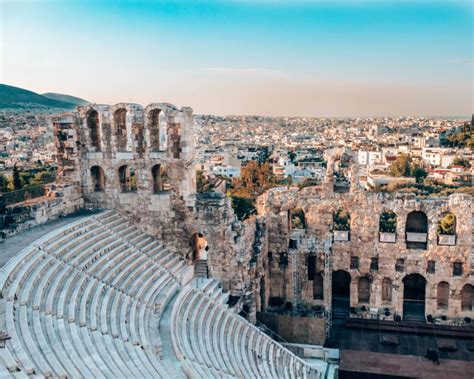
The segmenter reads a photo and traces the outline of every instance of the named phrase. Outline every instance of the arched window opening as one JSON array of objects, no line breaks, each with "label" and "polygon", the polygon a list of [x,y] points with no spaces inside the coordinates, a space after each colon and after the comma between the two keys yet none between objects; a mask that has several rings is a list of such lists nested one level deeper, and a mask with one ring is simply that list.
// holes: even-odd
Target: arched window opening
[{"label": "arched window opening", "polygon": [[94,192],[101,192],[105,190],[105,175],[103,169],[99,166],[92,166],[90,170],[92,181],[92,187]]},{"label": "arched window opening", "polygon": [[391,279],[387,278],[384,278],[382,282],[382,302],[385,303],[391,303],[392,299],[392,283]]},{"label": "arched window opening", "polygon": [[406,222],[406,236],[407,248],[414,249],[427,249],[428,220],[426,214],[420,211],[414,211],[408,214]]},{"label": "arched window opening", "polygon": [[305,229],[305,215],[303,210],[299,208],[295,209],[290,212],[291,224],[291,228],[294,229]]},{"label": "arched window opening", "polygon": [[446,212],[441,215],[438,224],[437,232],[438,236],[438,245],[445,245],[452,246],[456,244],[456,218],[454,214],[450,212]]},{"label": "arched window opening", "polygon": [[340,209],[334,213],[333,218],[333,229],[334,241],[349,241],[350,237],[350,216],[346,209]]},{"label": "arched window opening", "polygon": [[129,167],[125,165],[120,167],[118,172],[119,178],[120,189],[122,193],[131,192],[135,192],[137,189],[137,185],[135,172],[133,168],[129,168]]},{"label": "arched window opening", "polygon": [[127,110],[123,108],[116,110],[114,116],[115,132],[117,144],[117,151],[127,151],[127,137],[126,118]]},{"label": "arched window opening", "polygon": [[474,286],[470,285],[471,284],[468,284],[464,285],[461,291],[461,310],[464,311],[472,311],[474,306]]},{"label": "arched window opening", "polygon": [[370,280],[366,277],[362,277],[359,279],[358,286],[358,300],[360,304],[366,304],[370,303]]},{"label": "arched window opening", "polygon": [[443,281],[438,284],[437,289],[437,305],[438,309],[446,309],[448,308],[449,298],[449,283]]},{"label": "arched window opening", "polygon": [[396,215],[393,211],[389,210],[384,210],[382,214],[380,215],[379,224],[379,231],[383,233],[396,233],[397,223],[397,217]]},{"label": "arched window opening", "polygon": [[316,273],[313,280],[313,299],[316,300],[323,300],[324,298],[324,288],[323,277],[321,273]]},{"label": "arched window opening", "polygon": [[160,127],[159,123],[160,109],[152,109],[148,114],[148,126],[150,137],[150,151],[156,152],[160,150]]},{"label": "arched window opening", "polygon": [[166,168],[159,164],[154,166],[153,166],[152,170],[153,184],[153,193],[157,194],[158,193],[166,191],[169,191],[171,188],[169,177]]},{"label": "arched window opening", "polygon": [[349,231],[350,229],[350,216],[347,210],[341,208],[333,215],[334,229],[334,230],[339,231]]},{"label": "arched window opening", "polygon": [[454,235],[456,232],[456,218],[454,214],[449,212],[445,212],[440,219],[438,225],[438,232],[439,234],[448,235]]},{"label": "arched window opening", "polygon": [[91,142],[91,146],[96,152],[101,151],[101,141],[99,125],[99,116],[97,111],[93,110],[92,110],[88,112],[87,117],[87,125]]}]

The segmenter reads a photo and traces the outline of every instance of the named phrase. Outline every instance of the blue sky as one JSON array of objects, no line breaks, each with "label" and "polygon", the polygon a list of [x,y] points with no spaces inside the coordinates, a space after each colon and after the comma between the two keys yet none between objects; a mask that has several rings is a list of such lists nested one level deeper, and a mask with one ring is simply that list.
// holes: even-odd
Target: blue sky
[{"label": "blue sky", "polygon": [[111,103],[121,101],[144,103],[164,100],[193,107],[198,113],[338,116],[420,114],[470,114],[472,110],[473,69],[472,60],[473,38],[471,1],[388,0],[368,1],[282,1],[187,1],[73,1],[7,1],[1,2],[1,82],[31,89],[38,92],[55,91],[83,97],[96,102]]}]

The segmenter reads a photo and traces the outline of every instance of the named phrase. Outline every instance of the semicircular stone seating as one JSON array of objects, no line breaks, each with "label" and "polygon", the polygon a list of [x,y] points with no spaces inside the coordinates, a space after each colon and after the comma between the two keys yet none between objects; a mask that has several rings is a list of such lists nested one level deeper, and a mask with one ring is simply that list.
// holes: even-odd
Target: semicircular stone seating
[{"label": "semicircular stone seating", "polygon": [[186,268],[185,264],[156,241],[140,231],[124,217],[111,210],[96,215],[83,218],[41,238],[12,258],[3,268],[0,274],[1,308],[0,327],[10,338],[0,352],[0,377],[115,378],[168,378],[174,376],[175,367],[171,361],[162,357],[162,345],[159,333],[150,333],[159,323],[162,312],[172,297],[179,291]]},{"label": "semicircular stone seating", "polygon": [[218,283],[214,280],[198,281],[196,280],[183,288],[174,303],[171,318],[171,332],[175,354],[181,362],[183,369],[189,377],[200,378],[323,378],[324,375],[271,338],[245,319],[229,309],[226,303],[227,297],[222,292]]}]

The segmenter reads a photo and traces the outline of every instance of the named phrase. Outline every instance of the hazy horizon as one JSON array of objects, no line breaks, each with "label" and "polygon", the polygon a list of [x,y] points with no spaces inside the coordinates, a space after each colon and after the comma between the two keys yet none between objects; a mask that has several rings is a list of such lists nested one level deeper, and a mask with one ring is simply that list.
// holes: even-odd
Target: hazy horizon
[{"label": "hazy horizon", "polygon": [[389,0],[373,1],[340,0],[334,1],[296,1],[246,0],[225,2],[216,0],[198,1],[39,1],[4,1],[0,4],[1,18],[0,39],[1,43],[0,82],[41,93],[56,92],[79,97],[98,103],[133,102],[143,104],[161,101],[192,107],[197,114],[320,117],[452,116],[470,117],[473,109],[472,6],[470,1],[419,0],[410,2]]}]

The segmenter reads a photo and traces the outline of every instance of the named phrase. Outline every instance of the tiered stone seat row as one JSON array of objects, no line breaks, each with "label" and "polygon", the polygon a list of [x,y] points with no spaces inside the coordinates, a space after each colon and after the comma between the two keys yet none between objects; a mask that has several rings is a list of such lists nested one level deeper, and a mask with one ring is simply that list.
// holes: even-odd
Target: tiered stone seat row
[{"label": "tiered stone seat row", "polygon": [[149,334],[150,317],[158,320],[163,308],[180,287],[176,278],[184,268],[184,264],[171,254],[156,241],[142,233],[124,218],[110,211],[71,224],[37,241],[7,263],[0,275],[0,287],[4,304],[4,322],[3,329],[11,338],[4,349],[0,349],[0,376],[42,375],[46,377],[73,378],[135,378],[168,377],[167,370],[155,352],[160,349],[159,335],[152,340]]},{"label": "tiered stone seat row", "polygon": [[226,299],[216,281],[210,280],[203,285],[192,286],[188,285],[182,290],[173,306],[171,330],[173,339],[173,347],[177,356],[183,362],[183,367],[189,376],[197,378],[317,378],[324,377],[315,369],[265,334],[242,317],[229,310],[226,304]]}]

